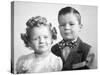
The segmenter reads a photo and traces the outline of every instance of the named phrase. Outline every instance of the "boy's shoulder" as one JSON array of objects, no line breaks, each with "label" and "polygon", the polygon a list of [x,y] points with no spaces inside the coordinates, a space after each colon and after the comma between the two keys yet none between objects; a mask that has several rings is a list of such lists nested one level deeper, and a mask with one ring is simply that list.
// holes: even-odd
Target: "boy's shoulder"
[{"label": "boy's shoulder", "polygon": [[52,52],[53,53],[58,56],[61,56],[61,51],[59,47],[59,43],[62,41],[59,42],[52,46],[51,50]]},{"label": "boy's shoulder", "polygon": [[91,69],[96,69],[97,67],[97,53],[96,48],[95,48],[87,43],[86,42],[82,42],[81,45],[80,45],[82,50],[84,51],[84,55],[82,55],[86,58],[87,64],[87,66]]},{"label": "boy's shoulder", "polygon": [[81,40],[81,44],[82,46],[91,47],[91,45]]},{"label": "boy's shoulder", "polygon": [[57,42],[56,44],[52,46],[52,49],[56,49],[60,47],[59,46]]},{"label": "boy's shoulder", "polygon": [[59,49],[57,48],[59,48],[59,44],[62,40],[58,42],[51,47],[53,48]]},{"label": "boy's shoulder", "polygon": [[79,45],[78,43],[79,47],[80,48],[85,50],[89,50],[91,47],[92,46],[87,43],[83,41],[79,38],[79,43],[78,41]]},{"label": "boy's shoulder", "polygon": [[59,44],[62,40],[61,41],[57,43],[52,46],[51,50],[57,50],[58,52],[59,48]]}]

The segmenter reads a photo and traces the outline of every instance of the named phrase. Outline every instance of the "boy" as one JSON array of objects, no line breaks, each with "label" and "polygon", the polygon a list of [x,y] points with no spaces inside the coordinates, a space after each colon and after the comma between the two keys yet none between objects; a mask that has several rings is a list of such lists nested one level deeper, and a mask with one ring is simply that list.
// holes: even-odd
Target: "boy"
[{"label": "boy", "polygon": [[82,27],[81,20],[81,16],[79,12],[75,9],[71,7],[64,7],[66,8],[62,8],[59,12],[58,16],[59,28],[61,35],[63,39],[63,40],[58,43],[52,47],[52,51],[55,55],[60,56],[63,62],[63,69],[61,70],[70,70],[83,69],[96,68],[93,63],[95,58],[95,54],[93,53],[91,49],[92,49],[91,46],[85,43],[79,38],[78,34],[80,30]]}]

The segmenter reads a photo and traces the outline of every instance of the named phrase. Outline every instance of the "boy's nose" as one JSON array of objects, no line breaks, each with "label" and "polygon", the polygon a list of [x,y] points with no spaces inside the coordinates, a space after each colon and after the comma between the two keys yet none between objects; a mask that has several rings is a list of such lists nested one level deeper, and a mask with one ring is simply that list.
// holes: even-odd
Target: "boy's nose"
[{"label": "boy's nose", "polygon": [[69,24],[66,24],[65,27],[65,29],[70,29],[71,28]]}]

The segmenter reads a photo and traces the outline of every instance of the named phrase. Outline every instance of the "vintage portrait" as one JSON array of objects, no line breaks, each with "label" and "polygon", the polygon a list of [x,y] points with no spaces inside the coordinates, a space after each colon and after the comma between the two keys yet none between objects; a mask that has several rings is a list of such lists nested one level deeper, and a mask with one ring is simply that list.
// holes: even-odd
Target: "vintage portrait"
[{"label": "vintage portrait", "polygon": [[11,35],[12,40],[11,43],[12,46],[11,51],[11,72],[15,74],[37,73],[51,72],[66,71],[77,70],[79,71],[80,70],[97,69],[98,65],[97,64],[97,52],[98,54],[97,45],[97,10],[98,10],[97,6],[79,5],[74,5],[65,3],[65,4],[36,2],[35,2],[14,1],[11,4]]}]

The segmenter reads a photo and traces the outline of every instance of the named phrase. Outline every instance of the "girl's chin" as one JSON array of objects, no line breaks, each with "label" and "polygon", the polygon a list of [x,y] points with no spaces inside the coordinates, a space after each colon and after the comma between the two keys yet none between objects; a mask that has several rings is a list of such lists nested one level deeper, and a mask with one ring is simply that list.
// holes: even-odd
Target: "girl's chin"
[{"label": "girl's chin", "polygon": [[39,52],[34,52],[39,55],[47,54],[47,53],[51,51],[37,51]]},{"label": "girl's chin", "polygon": [[44,53],[50,50],[47,49],[45,48],[42,49],[40,49],[36,52],[39,53]]}]

